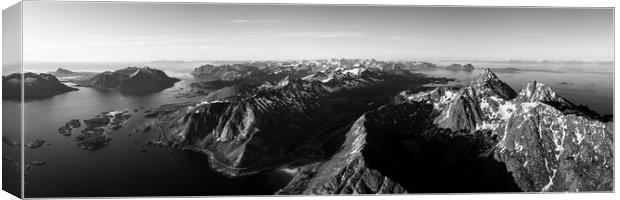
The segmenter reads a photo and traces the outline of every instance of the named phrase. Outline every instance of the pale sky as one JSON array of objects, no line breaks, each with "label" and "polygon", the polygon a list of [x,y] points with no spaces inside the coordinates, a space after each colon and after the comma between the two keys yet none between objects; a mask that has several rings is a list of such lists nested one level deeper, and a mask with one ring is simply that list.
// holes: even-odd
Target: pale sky
[{"label": "pale sky", "polygon": [[434,7],[324,6],[198,4],[185,4],[52,2],[26,1],[24,5],[24,62],[53,62],[74,61],[87,62],[175,60],[206,60],[351,58],[401,59],[418,58],[443,59],[484,59],[499,60],[518,59],[581,60],[613,60],[613,10],[608,8],[573,9],[563,8],[498,8]]}]

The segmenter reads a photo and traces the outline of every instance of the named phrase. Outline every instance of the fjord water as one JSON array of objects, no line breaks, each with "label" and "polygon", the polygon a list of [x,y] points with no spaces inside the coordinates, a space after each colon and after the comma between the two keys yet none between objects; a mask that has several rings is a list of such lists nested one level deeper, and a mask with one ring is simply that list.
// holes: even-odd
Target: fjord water
[{"label": "fjord water", "polygon": [[[25,197],[70,197],[79,196],[84,197],[93,196],[155,196],[162,195],[171,196],[272,194],[288,182],[291,176],[280,170],[252,176],[237,178],[228,178],[210,170],[206,155],[180,150],[171,151],[167,147],[146,146],[144,142],[157,136],[156,132],[133,132],[132,130],[140,127],[145,120],[140,109],[136,114],[133,109],[141,107],[149,108],[168,103],[192,101],[198,99],[175,98],[182,88],[189,88],[185,80],[177,83],[174,87],[155,94],[140,96],[125,96],[113,91],[105,91],[82,87],[78,91],[61,94],[47,99],[26,101],[25,106],[25,143],[41,139],[52,143],[35,149],[25,148],[25,160],[27,164],[33,161],[45,161],[46,165],[40,166],[31,165],[31,170],[25,177]],[[113,132],[109,145],[97,151],[82,150],[75,142],[75,137],[84,126],[73,130],[73,135],[66,137],[58,133],[57,129],[72,119],[89,119],[101,113],[115,110],[129,110],[132,116],[125,127]],[[3,124],[19,124],[18,118],[3,118]],[[17,102],[3,100],[3,108],[17,107]],[[140,152],[145,146],[148,152]],[[5,129],[4,132],[19,132]]]},{"label": "fjord water", "polygon": [[[153,94],[141,96],[126,96],[113,91],[105,91],[82,87],[78,91],[61,94],[45,99],[25,101],[25,144],[41,138],[52,143],[36,149],[25,148],[25,162],[44,161],[48,164],[41,166],[34,166],[26,177],[25,191],[26,197],[111,196],[145,196],[247,195],[272,194],[285,185],[291,179],[290,175],[280,170],[247,177],[229,178],[210,170],[206,157],[200,154],[178,150],[171,152],[168,148],[144,145],[144,141],[156,137],[157,133],[152,131],[147,133],[140,131],[135,134],[132,130],[140,127],[145,120],[142,115],[142,110],[134,114],[134,108],[144,107],[149,108],[168,103],[194,101],[199,99],[176,98],[177,94],[188,89],[192,79],[187,75],[198,63],[185,63],[178,65],[165,63],[151,66],[162,69],[171,76],[184,79],[172,88]],[[472,73],[455,72],[444,70],[425,72],[433,76],[455,78],[457,84],[465,84],[484,67],[497,68],[512,67],[523,69],[515,72],[496,70],[497,75],[518,92],[530,80],[536,80],[550,86],[560,95],[577,104],[585,104],[600,114],[611,114],[613,110],[613,66],[605,66],[592,70],[551,65],[528,66],[491,63],[473,63],[478,69]],[[85,126],[75,129],[72,136],[63,136],[56,131],[71,119],[89,119],[101,113],[115,110],[129,110],[132,115],[126,126],[112,133],[112,139],[107,147],[97,151],[83,150],[75,144],[75,137]],[[19,132],[6,124],[19,124],[19,117],[3,117],[3,132]],[[4,111],[20,109],[17,102],[3,100]],[[92,71],[86,65],[75,71]],[[41,69],[32,71],[45,72],[53,69]],[[145,146],[148,152],[140,152]]]}]

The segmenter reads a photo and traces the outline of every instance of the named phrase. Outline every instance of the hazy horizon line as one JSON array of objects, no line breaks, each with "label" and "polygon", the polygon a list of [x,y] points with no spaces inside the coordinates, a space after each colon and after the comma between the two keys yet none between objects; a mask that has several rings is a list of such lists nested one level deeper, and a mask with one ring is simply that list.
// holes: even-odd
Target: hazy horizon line
[{"label": "hazy horizon line", "polygon": [[[553,62],[561,63],[564,62],[577,62],[590,63],[611,62],[615,62],[615,58],[605,59],[493,59],[471,58],[356,58],[335,57],[331,58],[301,58],[279,59],[201,59],[189,60],[173,59],[151,60],[133,60],[119,61],[121,60],[109,61],[102,60],[94,61],[24,61],[21,63],[157,63],[166,62],[187,63],[202,62],[225,61],[302,61],[325,60],[338,60],[342,59],[347,60],[366,60],[389,61],[422,61],[420,62],[429,61],[458,61],[465,62],[463,61],[482,62]],[[6,65],[14,65],[20,63],[10,63]]]}]

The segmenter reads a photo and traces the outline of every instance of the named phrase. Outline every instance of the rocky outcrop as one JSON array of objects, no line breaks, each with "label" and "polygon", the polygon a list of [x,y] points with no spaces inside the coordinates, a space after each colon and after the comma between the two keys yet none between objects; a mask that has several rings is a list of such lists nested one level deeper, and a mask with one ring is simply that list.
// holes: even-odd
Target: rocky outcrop
[{"label": "rocky outcrop", "polygon": [[[43,73],[37,74],[28,72],[23,74],[23,82],[24,98],[30,99],[39,98],[44,98],[53,96],[59,94],[78,90],[77,88],[73,88],[66,85],[60,82],[55,76],[48,74]],[[18,73],[15,73],[7,76],[3,76],[3,81],[2,85],[3,89],[3,99],[17,99],[21,98],[22,80],[22,74]]]},{"label": "rocky outcrop", "polygon": [[61,135],[65,136],[69,136],[72,134],[72,130],[75,128],[79,128],[81,125],[79,119],[72,119],[63,126],[58,129],[58,131]]},{"label": "rocky outcrop", "polygon": [[137,94],[157,92],[173,86],[175,82],[179,82],[179,79],[168,77],[163,71],[147,67],[137,68],[139,67],[130,67],[114,71],[113,72],[107,71],[99,74],[85,81],[79,82],[83,86],[101,89],[113,89],[125,94]]}]

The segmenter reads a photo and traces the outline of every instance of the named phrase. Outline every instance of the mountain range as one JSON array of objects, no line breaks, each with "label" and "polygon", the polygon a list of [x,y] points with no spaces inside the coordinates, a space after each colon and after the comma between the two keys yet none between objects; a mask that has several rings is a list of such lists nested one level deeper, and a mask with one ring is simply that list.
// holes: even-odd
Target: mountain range
[{"label": "mountain range", "polygon": [[158,142],[181,147],[208,155],[213,169],[228,176],[242,176],[279,168],[293,168],[297,170],[294,179],[278,194],[329,194],[438,192],[583,191],[613,191],[613,123],[583,106],[577,106],[558,95],[542,83],[531,81],[519,94],[503,82],[489,69],[485,69],[469,85],[460,88],[440,87],[432,90],[426,84],[445,81],[396,70],[387,70],[358,65],[346,67],[326,67],[300,79],[287,77],[276,83],[266,83],[248,90],[238,99],[210,99],[158,117],[157,123],[162,131]]}]

